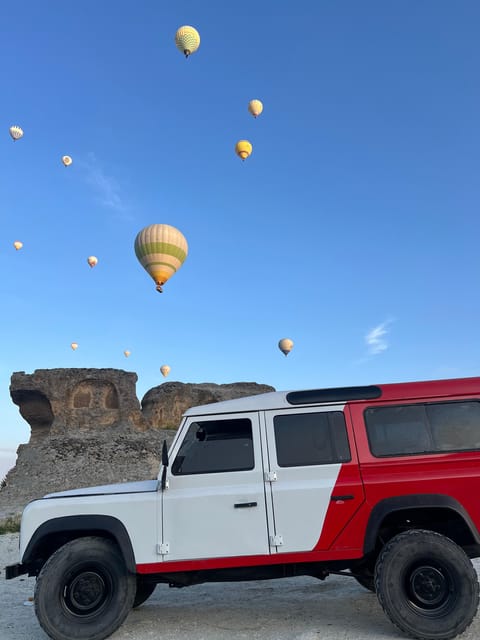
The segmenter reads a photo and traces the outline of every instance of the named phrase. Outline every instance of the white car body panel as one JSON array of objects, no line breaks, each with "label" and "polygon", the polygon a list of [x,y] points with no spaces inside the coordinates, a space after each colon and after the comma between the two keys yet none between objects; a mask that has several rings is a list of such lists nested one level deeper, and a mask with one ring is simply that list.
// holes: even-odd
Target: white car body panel
[{"label": "white car body panel", "polygon": [[158,562],[159,558],[156,552],[156,544],[158,539],[157,524],[157,512],[160,506],[161,493],[149,491],[144,493],[118,493],[110,495],[83,494],[76,497],[67,496],[63,497],[36,500],[28,504],[23,513],[22,518],[20,542],[20,560],[22,558],[29,541],[38,527],[48,520],[61,517],[85,515],[94,515],[111,516],[122,522],[128,532],[133,548],[136,564]]}]

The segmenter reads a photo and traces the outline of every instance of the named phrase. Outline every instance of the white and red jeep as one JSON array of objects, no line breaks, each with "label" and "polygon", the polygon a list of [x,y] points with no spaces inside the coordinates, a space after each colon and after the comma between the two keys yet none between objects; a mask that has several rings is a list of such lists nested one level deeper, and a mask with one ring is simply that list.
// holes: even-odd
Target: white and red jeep
[{"label": "white and red jeep", "polygon": [[480,555],[480,377],[450,380],[270,393],[188,409],[168,453],[165,445],[158,480],[97,487],[51,494],[30,503],[23,512],[20,539],[20,562],[6,568],[7,579],[26,573],[37,577],[34,601],[37,618],[47,634],[56,640],[102,640],[120,626],[132,608],[147,600],[158,582],[178,588],[204,582],[265,579],[306,575],[322,579],[332,573],[350,576],[375,593],[390,620],[410,637],[428,640],[447,640],[465,631],[477,613],[479,594],[477,574],[470,559]]}]

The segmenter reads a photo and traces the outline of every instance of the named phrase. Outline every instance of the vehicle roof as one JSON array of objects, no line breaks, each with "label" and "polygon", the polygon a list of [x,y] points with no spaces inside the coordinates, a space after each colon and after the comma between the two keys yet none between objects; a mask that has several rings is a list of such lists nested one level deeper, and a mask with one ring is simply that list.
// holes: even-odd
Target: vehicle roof
[{"label": "vehicle roof", "polygon": [[[321,406],[327,404],[365,403],[369,404],[394,400],[430,399],[457,396],[480,395],[480,377],[462,378],[383,384],[359,387],[342,387],[286,391],[277,391],[192,407],[184,413],[184,417],[217,414],[248,412],[277,409],[296,408],[300,406]],[[371,389],[377,389],[377,397],[373,397]],[[370,390],[366,392],[362,395],[362,390]]]}]

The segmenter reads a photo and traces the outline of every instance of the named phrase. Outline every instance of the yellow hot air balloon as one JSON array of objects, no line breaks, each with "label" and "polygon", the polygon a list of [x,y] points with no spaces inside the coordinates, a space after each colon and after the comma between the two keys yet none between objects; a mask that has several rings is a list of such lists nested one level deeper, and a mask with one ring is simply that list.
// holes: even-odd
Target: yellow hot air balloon
[{"label": "yellow hot air balloon", "polygon": [[132,353],[128,350],[125,350],[124,353],[125,357],[129,357],[131,354]]},{"label": "yellow hot air balloon", "polygon": [[92,268],[96,266],[98,262],[98,261],[97,257],[93,256],[89,256],[87,259],[87,261],[90,267]]},{"label": "yellow hot air balloon", "polygon": [[249,141],[245,140],[240,140],[235,147],[235,152],[243,161],[251,155],[253,149],[252,145]]},{"label": "yellow hot air balloon", "polygon": [[70,166],[73,162],[72,158],[70,156],[66,155],[62,156],[62,162],[65,167],[66,167]]},{"label": "yellow hot air balloon", "polygon": [[78,344],[74,342],[72,342],[70,346],[71,346],[72,350],[74,350],[74,351],[78,348]]},{"label": "yellow hot air balloon", "polygon": [[24,133],[22,128],[18,125],[14,125],[9,128],[9,132],[11,137],[15,141],[23,137]]},{"label": "yellow hot air balloon", "polygon": [[17,251],[21,249],[23,247],[23,243],[20,241],[15,241],[13,244],[13,245]]},{"label": "yellow hot air balloon", "polygon": [[248,109],[251,114],[256,118],[262,113],[263,109],[263,104],[260,100],[256,99],[249,101]]},{"label": "yellow hot air balloon", "polygon": [[283,352],[285,356],[287,356],[293,348],[294,344],[292,340],[288,338],[284,338],[279,341],[278,345],[279,349]]},{"label": "yellow hot air balloon", "polygon": [[160,368],[160,370],[163,376],[166,377],[167,377],[171,369],[171,367],[167,365],[162,365]]},{"label": "yellow hot air balloon", "polygon": [[157,291],[162,292],[162,286],[182,265],[188,255],[188,245],[186,239],[180,231],[174,227],[166,224],[153,224],[142,229],[136,236],[134,245],[135,253],[139,261],[155,282]]},{"label": "yellow hot air balloon", "polygon": [[175,36],[175,42],[177,47],[185,56],[187,58],[199,48],[200,42],[200,36],[197,30],[193,27],[185,25],[178,29]]}]

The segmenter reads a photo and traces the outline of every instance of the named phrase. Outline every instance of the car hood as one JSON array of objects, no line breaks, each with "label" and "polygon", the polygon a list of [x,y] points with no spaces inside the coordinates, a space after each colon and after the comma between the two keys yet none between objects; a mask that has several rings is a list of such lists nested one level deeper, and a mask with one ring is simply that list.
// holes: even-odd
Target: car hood
[{"label": "car hood", "polygon": [[158,479],[151,480],[113,484],[98,486],[82,488],[60,492],[51,493],[44,496],[44,499],[70,497],[77,497],[91,495],[104,495],[132,493],[156,492],[158,487]]}]

